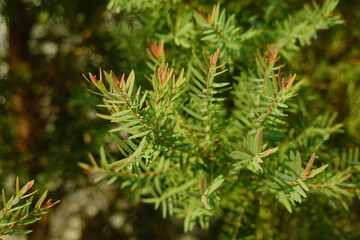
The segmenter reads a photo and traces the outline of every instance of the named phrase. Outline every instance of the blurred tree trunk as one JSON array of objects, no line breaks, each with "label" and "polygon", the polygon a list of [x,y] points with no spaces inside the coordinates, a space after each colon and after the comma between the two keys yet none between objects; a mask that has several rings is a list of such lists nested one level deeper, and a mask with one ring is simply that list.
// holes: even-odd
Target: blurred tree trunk
[{"label": "blurred tree trunk", "polygon": [[22,0],[8,0],[7,5],[8,14],[9,34],[9,63],[10,71],[15,69],[23,62],[25,62],[28,56],[28,42],[30,35],[30,31],[32,26],[32,22],[28,12],[27,13],[26,6]]},{"label": "blurred tree trunk", "polygon": [[8,19],[9,39],[8,37],[9,45],[8,57],[9,71],[9,85],[12,92],[11,103],[11,108],[13,112],[13,117],[16,127],[16,134],[15,145],[19,159],[16,160],[18,164],[22,157],[21,155],[26,156],[25,161],[31,177],[35,176],[37,165],[37,161],[32,158],[29,150],[34,141],[35,133],[33,123],[36,119],[34,119],[34,105],[35,107],[31,85],[32,81],[32,69],[30,65],[29,54],[29,47],[30,33],[35,21],[26,3],[22,0],[7,0],[6,9],[6,15]]},{"label": "blurred tree trunk", "polygon": [[[36,143],[36,133],[38,118],[39,106],[38,102],[42,100],[34,92],[34,81],[29,50],[29,41],[31,37],[30,33],[32,28],[35,23],[35,19],[30,10],[29,5],[22,0],[7,0],[7,12],[9,35],[8,41],[9,41],[8,57],[9,71],[9,85],[12,86],[11,108],[13,112],[13,117],[16,127],[16,135],[15,144],[17,155],[20,159],[16,159],[17,164],[23,164],[22,158],[25,162],[30,178],[34,178],[39,170],[39,163],[32,153],[32,148]],[[48,229],[48,220],[45,216],[40,222],[36,223],[35,231],[30,235],[31,239],[34,234],[45,236]]]},{"label": "blurred tree trunk", "polygon": [[[16,125],[17,134],[15,143],[16,149],[19,154],[28,152],[32,142],[33,131],[31,126],[32,114],[32,104],[29,84],[31,84],[31,69],[28,63],[29,61],[29,46],[30,32],[34,22],[26,5],[22,0],[8,0],[7,5],[6,12],[8,20],[9,38],[8,37],[9,45],[8,57],[9,71],[9,84],[12,88],[13,94],[11,100],[11,107]],[[33,161],[28,161],[29,168],[33,169]]]}]

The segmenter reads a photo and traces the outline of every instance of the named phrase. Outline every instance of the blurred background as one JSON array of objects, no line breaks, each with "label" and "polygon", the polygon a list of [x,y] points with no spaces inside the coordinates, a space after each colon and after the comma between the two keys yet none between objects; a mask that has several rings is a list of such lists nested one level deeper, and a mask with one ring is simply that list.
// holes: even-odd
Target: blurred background
[{"label": "blurred background", "polygon": [[[33,233],[20,239],[59,240],[102,239],[211,239],[211,232],[196,230],[190,234],[182,234],[182,222],[175,219],[168,221],[162,220],[158,212],[154,211],[152,206],[137,204],[125,197],[118,187],[104,184],[94,184],[92,178],[84,174],[77,165],[78,161],[87,162],[87,152],[96,152],[100,145],[106,144],[111,150],[111,140],[106,137],[107,125],[95,115],[98,98],[86,90],[87,86],[82,74],[98,72],[100,68],[117,72],[128,72],[135,68],[139,77],[149,73],[146,64],[146,39],[154,39],[155,29],[147,28],[141,18],[142,12],[128,13],[124,12],[116,13],[107,9],[108,0],[0,0],[0,183],[6,189],[13,189],[16,175],[20,177],[22,183],[35,178],[37,188],[41,190],[49,189],[51,198],[63,200],[51,213],[35,224]],[[311,46],[303,49],[289,67],[303,78],[316,81],[306,81],[309,93],[316,96],[318,111],[339,112],[338,121],[344,123],[345,133],[338,137],[343,142],[359,146],[360,139],[360,0],[345,0],[340,2],[337,12],[345,19],[345,24],[319,33],[318,38]],[[263,14],[265,0],[243,1],[239,6],[249,11],[246,16]],[[351,212],[333,214],[345,215],[350,229],[359,229],[360,210],[358,201]],[[281,0],[276,1],[293,11],[299,9],[307,1]],[[236,1],[219,1],[230,12]],[[344,239],[359,239],[360,233],[356,231]],[[203,1],[205,5],[210,6],[214,3]],[[323,229],[319,218],[319,229]]]}]

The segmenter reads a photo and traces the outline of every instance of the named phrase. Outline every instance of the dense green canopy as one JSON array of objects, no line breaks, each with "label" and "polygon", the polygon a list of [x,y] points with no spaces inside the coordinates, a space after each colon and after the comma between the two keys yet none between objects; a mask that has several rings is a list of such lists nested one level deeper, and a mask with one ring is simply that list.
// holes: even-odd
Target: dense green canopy
[{"label": "dense green canopy", "polygon": [[[188,236],[198,239],[221,239],[228,235],[230,239],[299,239],[359,239],[359,209],[360,82],[360,26],[360,2],[356,0],[341,1],[331,0],[322,1],[272,0],[245,1],[117,0],[14,0],[0,0],[0,181],[8,196],[14,193],[16,177],[20,177],[21,187],[34,178],[34,188],[48,192],[48,198],[63,200],[44,218],[30,227],[35,230],[28,239],[177,239]],[[189,198],[177,192],[178,188],[190,190],[192,176],[200,181],[200,198],[204,205],[199,214],[214,217],[194,220],[185,216],[185,230],[195,229],[183,234],[183,221],[170,217],[163,219],[161,215],[168,215],[170,207],[160,200],[166,185],[182,203],[175,203],[176,207],[185,207]],[[270,178],[260,184],[273,184],[278,181],[288,181],[290,191],[279,194],[270,187],[266,195],[254,184],[258,176]],[[112,105],[122,106],[122,87],[113,84],[126,73],[126,91],[136,115],[128,115]],[[175,171],[183,169],[187,153],[197,160],[186,176]],[[134,155],[135,161],[143,160],[145,165],[123,168],[121,159],[129,160]],[[161,172],[166,164],[170,166],[166,171],[175,172],[172,178],[156,178],[151,174]],[[229,183],[236,178],[244,187],[219,189],[222,182]],[[274,153],[283,166],[278,175],[271,175],[280,163],[264,158]],[[308,185],[318,190],[306,192],[305,187],[296,185],[315,177]],[[146,165],[151,157],[163,159],[162,165]],[[186,153],[184,158],[177,152],[168,151],[170,145]],[[221,158],[212,171],[206,162]],[[100,90],[106,102],[87,90]],[[280,76],[280,68],[285,82],[275,82],[273,76]],[[101,74],[108,89],[104,90],[98,83]],[[162,204],[159,212],[146,203]],[[110,124],[97,116],[128,126]],[[126,178],[127,174],[139,176],[140,181]],[[254,91],[260,81],[265,86],[261,91]],[[174,96],[163,102],[169,91],[174,91]],[[134,116],[141,116],[134,126],[130,124]],[[113,185],[93,180],[107,178]],[[255,161],[243,163],[252,153]],[[210,224],[210,230],[202,230],[199,226]],[[107,133],[112,130],[121,134],[113,137]],[[157,125],[140,128],[143,123],[153,123]],[[285,178],[290,176],[297,179],[296,184]],[[300,167],[293,172],[284,166]],[[83,73],[95,87],[84,81]],[[223,210],[209,213],[216,206]],[[104,168],[94,168],[95,161]],[[140,154],[145,145],[146,157]],[[209,63],[201,57],[204,51]],[[209,75],[208,81],[201,75],[205,73]],[[231,200],[221,202],[219,196]],[[183,132],[178,130],[183,126],[188,130]],[[212,129],[214,134],[210,136],[207,129]],[[303,167],[298,164],[301,154]],[[141,141],[146,137],[154,142]],[[174,75],[177,82],[167,77]],[[129,143],[127,136],[135,140]],[[142,147],[136,152],[135,145]],[[226,172],[219,175],[215,170]],[[131,83],[134,89],[128,92]]]}]

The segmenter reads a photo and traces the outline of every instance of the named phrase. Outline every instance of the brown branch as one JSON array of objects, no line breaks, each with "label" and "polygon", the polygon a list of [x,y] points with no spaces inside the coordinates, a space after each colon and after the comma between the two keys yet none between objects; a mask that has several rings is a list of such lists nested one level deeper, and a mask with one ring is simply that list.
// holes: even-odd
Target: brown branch
[{"label": "brown branch", "polygon": [[353,174],[348,174],[346,175],[337,181],[328,183],[318,184],[312,184],[308,183],[307,186],[317,188],[329,187],[332,186],[337,185],[349,179],[352,175]]}]

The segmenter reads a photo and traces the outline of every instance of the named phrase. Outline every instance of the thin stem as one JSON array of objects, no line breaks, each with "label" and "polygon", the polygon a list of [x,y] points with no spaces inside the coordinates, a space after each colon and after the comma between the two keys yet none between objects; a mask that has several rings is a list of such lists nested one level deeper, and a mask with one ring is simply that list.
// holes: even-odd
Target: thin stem
[{"label": "thin stem", "polygon": [[328,187],[332,186],[337,185],[349,179],[352,175],[353,174],[348,174],[346,175],[337,181],[333,182],[326,183],[320,184],[306,184],[310,187],[312,187],[319,188]]},{"label": "thin stem", "polygon": [[153,171],[145,172],[137,174],[133,173],[129,173],[115,172],[109,171],[99,168],[92,170],[95,172],[102,172],[106,174],[111,176],[128,177],[141,177],[152,176],[174,172],[180,170],[180,167],[172,167],[165,170]]}]

